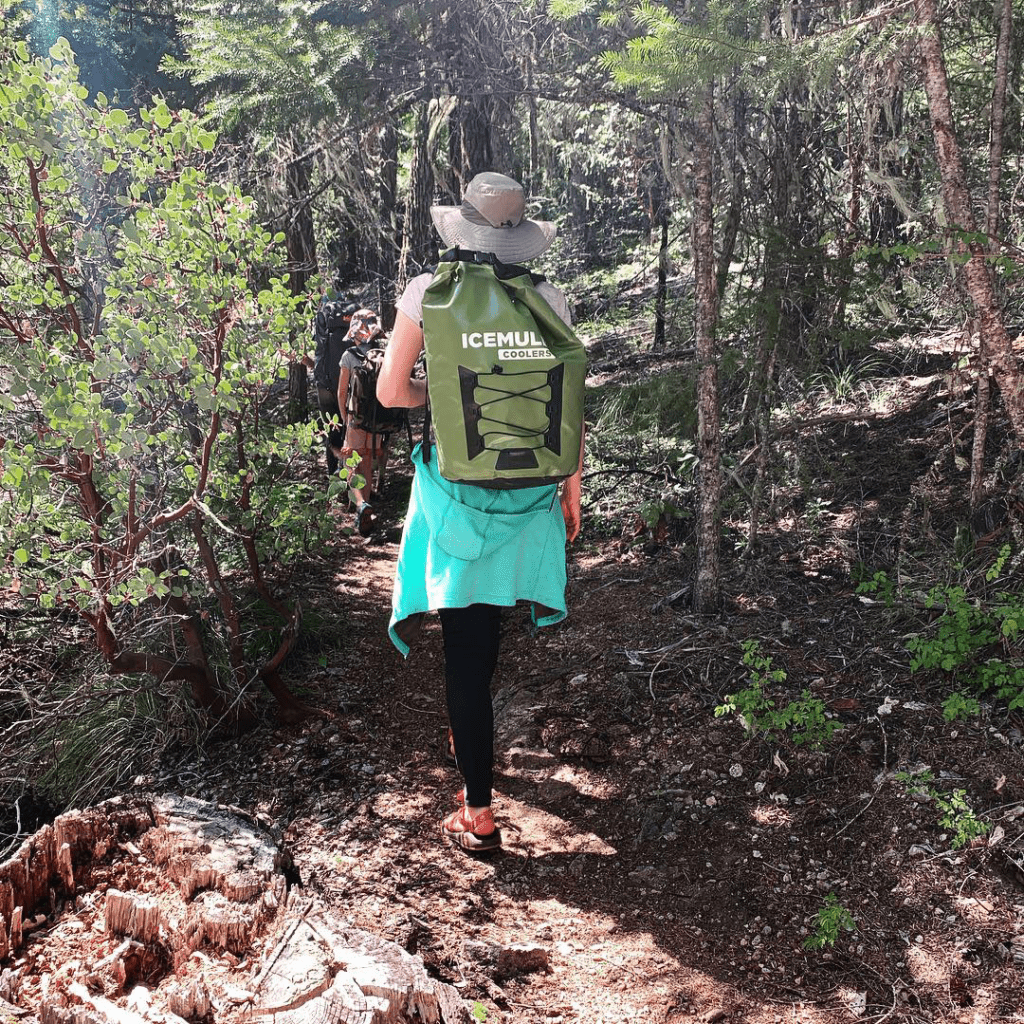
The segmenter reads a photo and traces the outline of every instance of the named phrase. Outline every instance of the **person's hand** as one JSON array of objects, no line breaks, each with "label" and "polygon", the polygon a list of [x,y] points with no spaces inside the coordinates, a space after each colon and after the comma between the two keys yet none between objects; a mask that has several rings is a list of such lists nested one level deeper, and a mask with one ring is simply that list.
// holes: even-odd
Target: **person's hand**
[{"label": "person's hand", "polygon": [[566,527],[566,535],[569,542],[574,541],[579,534],[581,523],[581,510],[580,506],[581,492],[581,486],[580,477],[578,473],[564,481],[561,488],[560,499],[561,508]]}]

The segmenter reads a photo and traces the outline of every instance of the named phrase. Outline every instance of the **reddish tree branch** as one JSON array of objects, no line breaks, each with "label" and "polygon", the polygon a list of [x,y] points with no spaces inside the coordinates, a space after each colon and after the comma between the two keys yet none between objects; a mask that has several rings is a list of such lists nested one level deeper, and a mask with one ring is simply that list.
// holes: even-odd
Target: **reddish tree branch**
[{"label": "reddish tree branch", "polygon": [[93,627],[98,648],[112,670],[120,674],[147,673],[164,680],[189,682],[196,703],[218,715],[226,714],[227,707],[210,683],[207,670],[201,665],[178,661],[145,652],[126,652],[121,650],[120,644],[109,618],[109,605],[105,605],[96,613],[83,612],[83,616]]},{"label": "reddish tree branch", "polygon": [[[253,529],[241,534],[242,544],[251,576],[258,593],[269,606],[286,622],[291,622],[294,612],[272,595],[266,582],[260,563]],[[236,424],[236,439],[238,466],[240,471],[245,470],[239,502],[239,507],[247,513],[252,510],[251,501],[252,475],[248,470],[248,462],[245,452],[242,425],[240,419]]]},{"label": "reddish tree branch", "polygon": [[313,709],[297,698],[288,688],[281,677],[279,670],[285,659],[292,649],[297,639],[301,622],[301,606],[297,601],[293,615],[283,634],[279,647],[273,656],[259,671],[259,675],[278,703],[278,713],[282,720],[292,723],[302,720],[313,713]]},{"label": "reddish tree branch", "polygon": [[46,205],[43,200],[40,185],[40,175],[45,169],[46,157],[38,166],[29,158],[25,158],[29,172],[30,187],[36,204],[36,234],[41,250],[47,261],[45,268],[56,281],[64,301],[72,332],[77,340],[77,347],[87,361],[92,362],[93,354],[86,341],[83,328],[72,295],[72,290],[64,275],[64,269],[50,245],[45,218]]},{"label": "reddish tree branch", "polygon": [[203,528],[202,514],[197,510],[191,518],[190,523],[210,585],[216,597],[227,627],[229,660],[236,678],[239,691],[243,691],[248,681],[245,662],[244,647],[242,642],[240,620],[234,599],[221,574],[214,550],[207,537]]},{"label": "reddish tree branch", "polygon": [[32,337],[19,326],[20,322],[13,319],[1,305],[0,307],[0,325],[10,332],[20,344],[28,344]]}]

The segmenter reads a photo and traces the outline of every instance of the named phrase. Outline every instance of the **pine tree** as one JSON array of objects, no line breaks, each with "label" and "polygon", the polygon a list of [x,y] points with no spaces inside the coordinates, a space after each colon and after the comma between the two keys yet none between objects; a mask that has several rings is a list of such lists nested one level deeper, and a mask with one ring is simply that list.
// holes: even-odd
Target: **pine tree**
[{"label": "pine tree", "polygon": [[698,113],[690,128],[694,154],[693,225],[698,388],[697,399],[698,507],[696,527],[698,546],[694,599],[695,610],[705,613],[716,611],[721,603],[720,555],[722,474],[721,469],[721,404],[718,379],[719,355],[716,334],[718,307],[716,264],[714,248],[715,134],[717,118],[716,83],[739,65],[752,72],[773,53],[748,27],[760,15],[757,4],[711,2],[696,5],[685,16],[675,14],[663,5],[644,1],[633,11],[639,30],[620,50],[605,52],[604,63],[619,86],[633,88],[646,97],[695,109]]}]

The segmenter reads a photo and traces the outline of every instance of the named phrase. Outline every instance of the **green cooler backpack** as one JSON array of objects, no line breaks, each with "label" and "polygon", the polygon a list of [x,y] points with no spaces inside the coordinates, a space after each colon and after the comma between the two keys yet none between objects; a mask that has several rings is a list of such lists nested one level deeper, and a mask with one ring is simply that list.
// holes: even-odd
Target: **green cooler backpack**
[{"label": "green cooler backpack", "polygon": [[[424,295],[422,311],[427,373],[429,417],[433,427],[440,474],[448,480],[494,488],[519,488],[553,483],[573,474],[578,466],[583,418],[586,354],[581,342],[536,289],[540,280],[523,267],[503,264],[492,255],[454,249],[441,255],[441,262]],[[424,443],[424,458],[429,461],[429,442]]]}]

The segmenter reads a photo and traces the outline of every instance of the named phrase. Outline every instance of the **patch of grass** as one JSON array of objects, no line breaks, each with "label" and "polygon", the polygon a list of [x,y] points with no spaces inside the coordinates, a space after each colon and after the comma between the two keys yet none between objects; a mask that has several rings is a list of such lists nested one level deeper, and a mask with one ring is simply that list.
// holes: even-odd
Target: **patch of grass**
[{"label": "patch of grass", "polygon": [[696,391],[694,376],[689,372],[674,371],[661,374],[648,380],[628,385],[611,385],[589,390],[587,402],[589,415],[595,421],[596,429],[607,433],[622,432],[628,436],[640,438],[644,434],[666,438],[689,439],[694,435],[696,428]]},{"label": "patch of grass", "polygon": [[842,403],[849,402],[865,391],[869,381],[882,376],[885,369],[885,362],[878,355],[871,354],[813,373],[808,383],[812,390],[821,392],[832,401]]},{"label": "patch of grass", "polygon": [[[111,793],[125,789],[130,779],[151,769],[153,753],[163,748],[173,732],[193,731],[193,741],[201,727],[196,716],[186,722],[181,709],[172,710],[166,697],[158,694],[155,682],[147,685],[132,677],[106,676],[98,673],[82,678],[53,695],[47,714],[50,724],[31,737],[33,763],[36,767],[34,785],[54,807],[84,806]],[[61,709],[74,709],[74,713],[64,714]]]},{"label": "patch of grass", "polygon": [[588,530],[601,534],[615,534],[639,515],[650,530],[661,520],[673,528],[690,515],[695,460],[690,436],[693,430],[692,383],[685,374],[668,373],[641,384],[593,389],[588,395],[584,503],[586,507]]},{"label": "patch of grass", "polygon": [[586,293],[599,293],[609,298],[614,298],[623,286],[633,281],[646,268],[647,262],[641,255],[629,260],[608,266],[591,269],[574,277],[573,282],[573,292],[577,294]]}]

